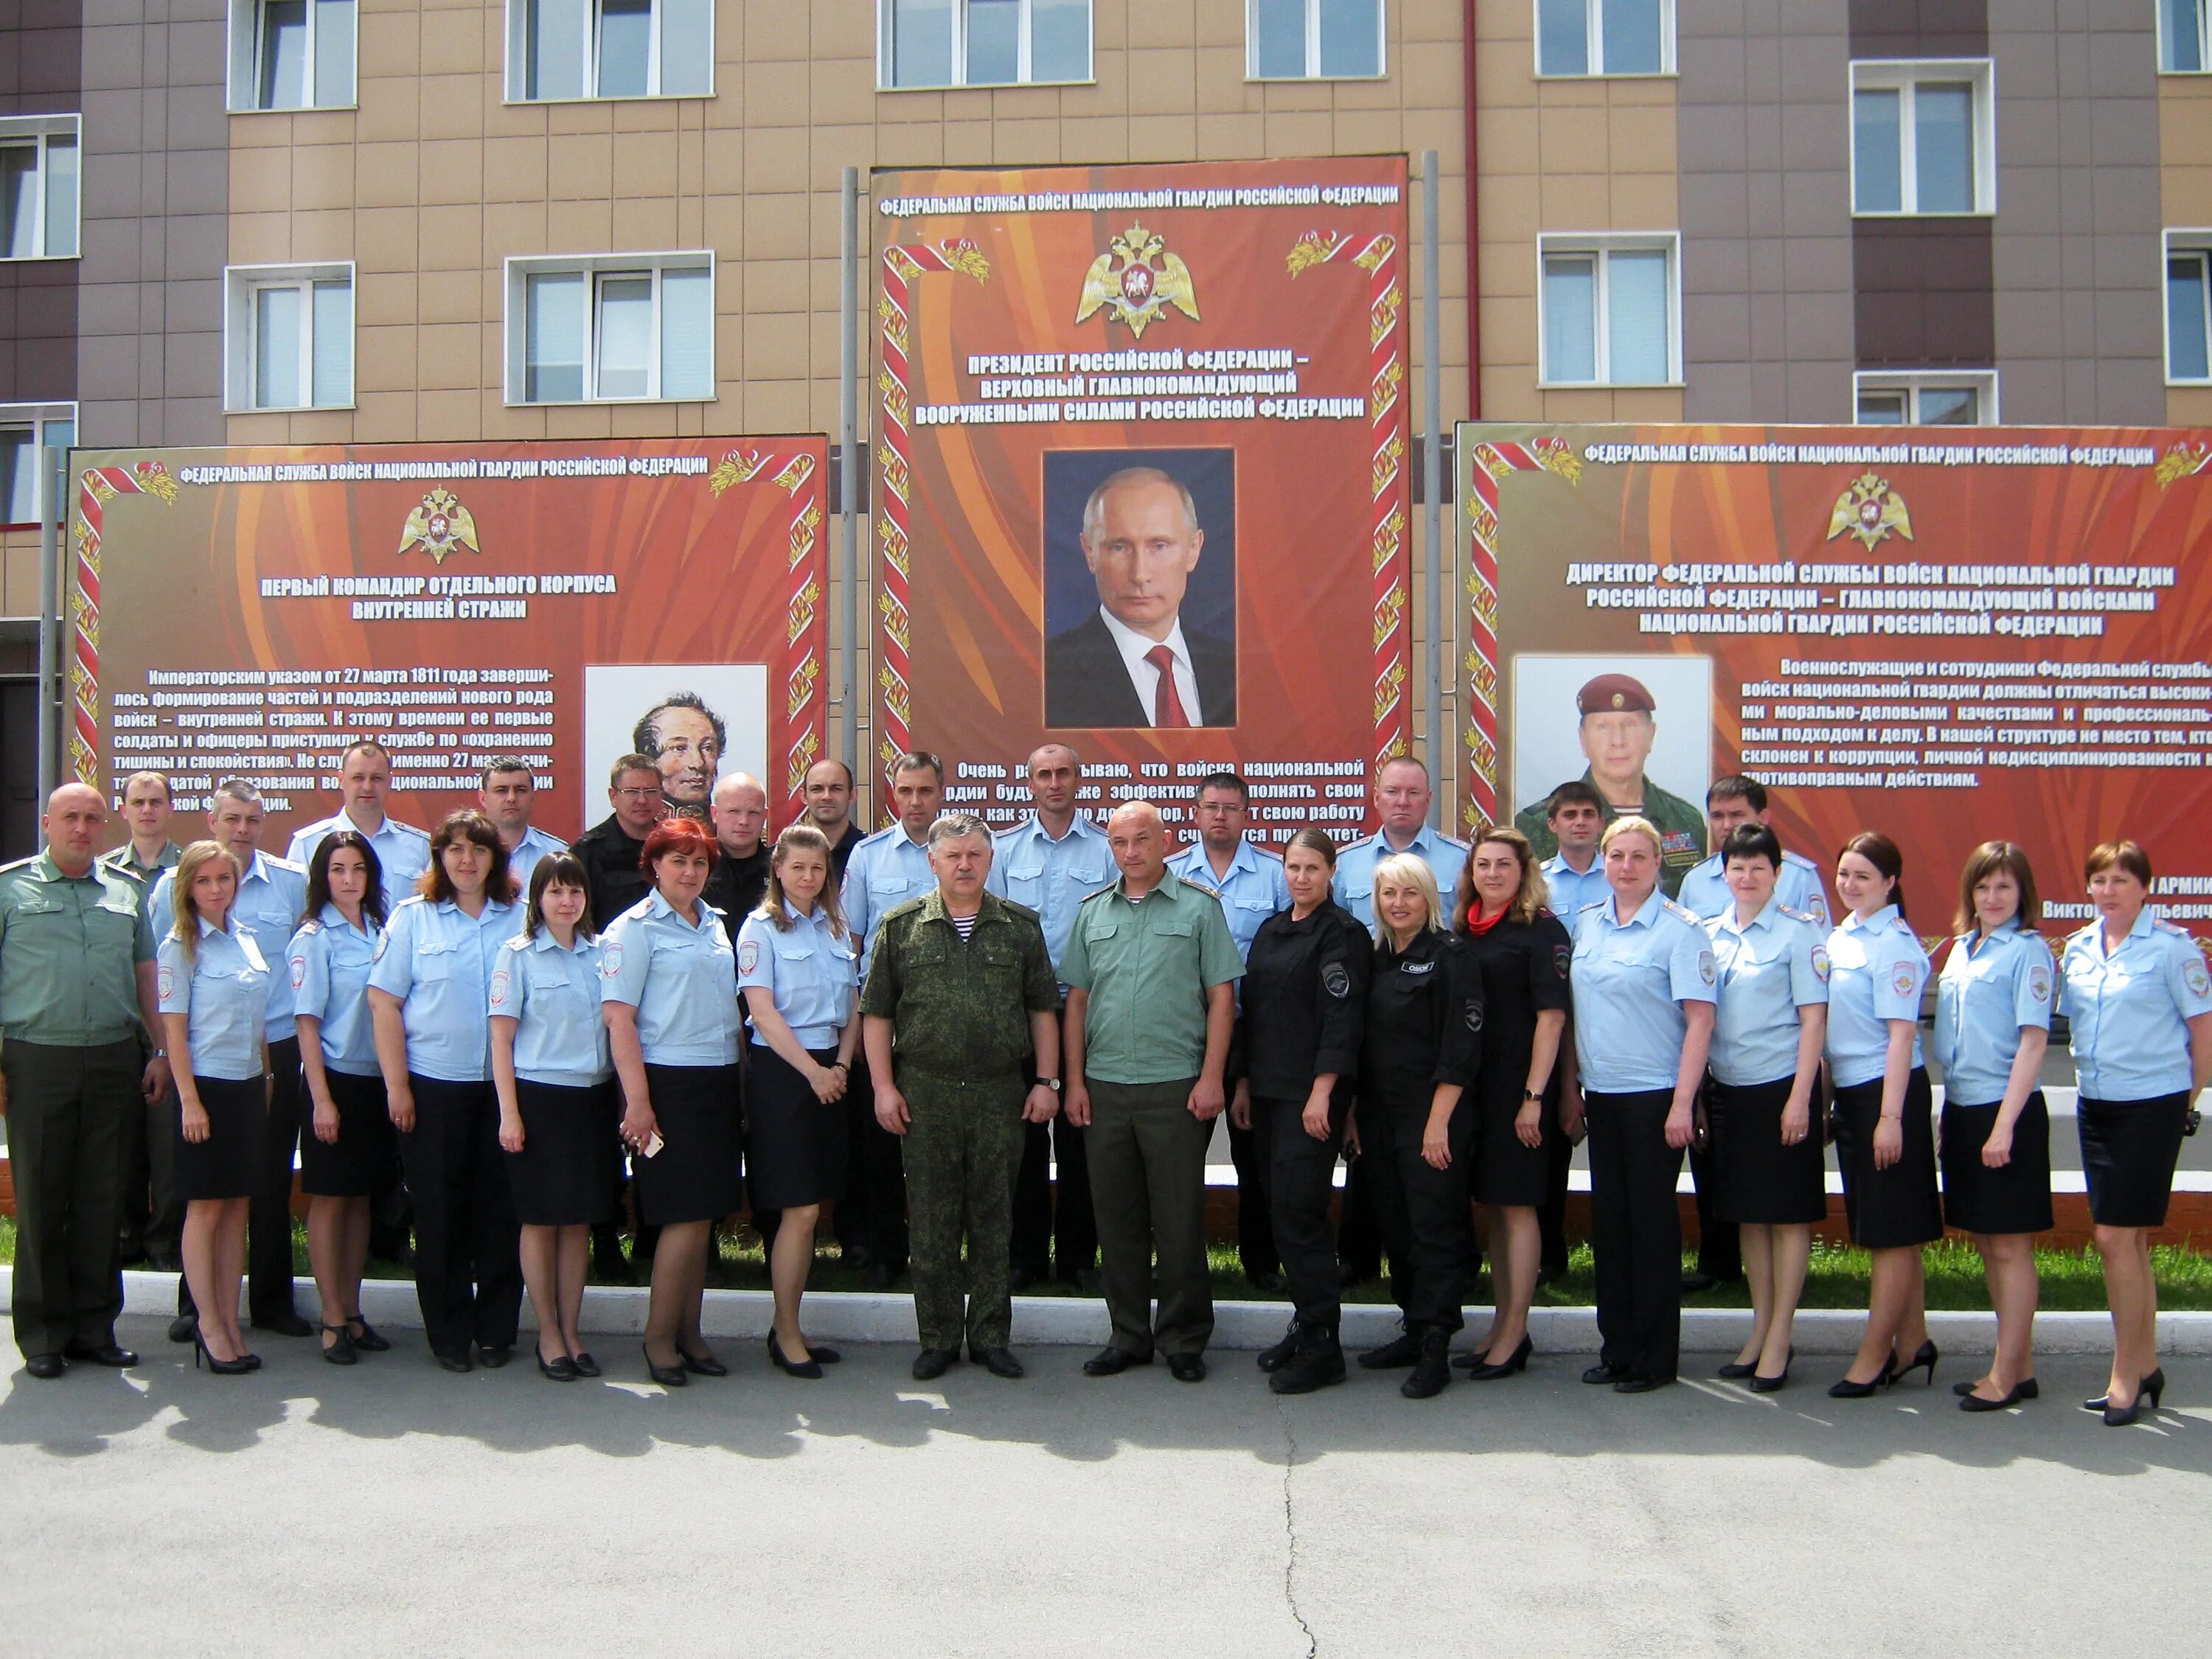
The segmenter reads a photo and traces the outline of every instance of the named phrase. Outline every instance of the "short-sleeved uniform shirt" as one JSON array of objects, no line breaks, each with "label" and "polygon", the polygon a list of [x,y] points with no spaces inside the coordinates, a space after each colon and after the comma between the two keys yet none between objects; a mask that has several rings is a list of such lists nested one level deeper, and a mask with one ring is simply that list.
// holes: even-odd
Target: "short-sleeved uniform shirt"
[{"label": "short-sleeved uniform shirt", "polygon": [[531,874],[538,862],[548,855],[568,850],[567,843],[533,826],[527,826],[520,843],[508,853],[508,873],[516,884],[518,896],[526,898]]},{"label": "short-sleeved uniform shirt", "polygon": [[161,1013],[186,1016],[191,1071],[195,1076],[235,1081],[258,1079],[264,1071],[264,1024],[272,973],[256,939],[242,927],[220,931],[202,917],[195,951],[188,960],[183,941],[173,932],[162,938],[158,950],[157,990]]},{"label": "short-sleeved uniform shirt", "polygon": [[1060,991],[1040,922],[1026,908],[985,892],[969,936],[964,942],[945,909],[940,890],[896,907],[882,918],[877,950],[872,953],[860,1006],[863,1014],[892,1021],[895,1064],[901,1077],[915,1073],[943,1079],[1003,1080],[1024,1066],[1032,1048],[1029,1015],[1059,1008]]},{"label": "short-sleeved uniform shirt", "polygon": [[1778,893],[1747,925],[1738,926],[1732,895],[1728,908],[1702,923],[1711,944],[1717,975],[1717,1001],[1708,1068],[1717,1081],[1730,1087],[1748,1088],[1796,1078],[1803,1007],[1827,1004],[1830,967],[1824,928],[1810,915],[1784,904]]},{"label": "short-sleeved uniform shirt", "polygon": [[[1708,826],[1705,813],[1694,805],[1661,788],[1646,774],[1640,813],[1660,834],[1662,866],[1660,890],[1671,898],[1678,893],[1685,873],[1705,857]],[[1514,823],[1528,838],[1537,858],[1547,860],[1557,852],[1557,839],[1549,828],[1546,804],[1539,801],[1516,813]],[[1608,826],[1624,814],[1600,793],[1603,823]],[[1595,789],[1594,775],[1587,769],[1581,781]]]},{"label": "short-sleeved uniform shirt", "polygon": [[484,1082],[490,1078],[487,1009],[491,974],[500,950],[516,931],[521,918],[519,904],[486,902],[480,915],[473,918],[451,900],[434,902],[417,895],[398,906],[379,944],[368,978],[369,987],[400,998],[406,1039],[406,1065],[410,1073],[442,1082]]},{"label": "short-sleeved uniform shirt", "polygon": [[1612,890],[1601,860],[1594,855],[1589,870],[1578,872],[1569,864],[1563,854],[1555,854],[1540,866],[1547,883],[1549,908],[1571,933],[1576,920],[1588,905],[1610,900]]},{"label": "short-sleeved uniform shirt", "polygon": [[367,839],[377,855],[386,913],[395,912],[401,902],[415,895],[416,879],[429,867],[431,839],[425,831],[388,817],[373,836],[359,830],[343,809],[329,817],[309,823],[295,831],[284,854],[285,860],[306,871],[321,842],[339,830],[352,830]]},{"label": "short-sleeved uniform shirt", "polygon": [[564,949],[550,927],[541,927],[535,938],[519,934],[502,945],[492,970],[487,1006],[489,1017],[514,1020],[514,1066],[517,1079],[554,1087],[590,1087],[612,1076],[609,1038],[601,1010],[600,981],[601,947],[579,932]]},{"label": "short-sleeved uniform shirt", "polygon": [[682,1066],[722,1066],[738,1062],[740,1036],[734,951],[720,912],[699,901],[696,922],[687,923],[657,889],[611,923],[600,942],[601,1000],[634,1006],[644,1060],[651,1064]]},{"label": "short-sleeved uniform shirt", "polygon": [[1217,899],[1204,889],[1164,872],[1161,882],[1133,903],[1120,880],[1084,902],[1060,969],[1066,984],[1088,992],[1083,1071],[1087,1078],[1127,1086],[1174,1081],[1200,1075],[1205,1055],[1208,988],[1240,979],[1245,969]]},{"label": "short-sleeved uniform shirt", "polygon": [[[1824,933],[1833,924],[1819,869],[1813,863],[1798,854],[1784,850],[1774,894],[1784,908],[1806,916]],[[1725,860],[1717,852],[1692,867],[1683,878],[1676,900],[1704,921],[1731,912],[1735,901],[1726,883]]]},{"label": "short-sleeved uniform shirt", "polygon": [[2070,1022],[2070,1043],[2082,1094],[2102,1102],[2145,1100],[2190,1091],[2193,1078],[2186,1021],[2212,1010],[2212,975],[2196,942],[2183,930],[2144,909],[2115,951],[2105,950],[2101,921],[2094,922],[2065,941],[2061,1008]]},{"label": "short-sleeved uniform shirt", "polygon": [[[257,852],[239,881],[230,915],[231,925],[252,933],[264,960],[273,966],[283,961],[291,939],[303,919],[307,873],[303,867]],[[289,974],[270,974],[264,1034],[271,1044],[293,1037],[296,1030]],[[149,921],[157,936],[168,933],[173,925],[174,872],[170,870],[156,879],[147,899]]]},{"label": "short-sleeved uniform shirt", "polygon": [[1710,940],[1691,914],[1655,890],[1625,922],[1619,919],[1614,901],[1589,908],[1577,919],[1571,970],[1577,1054],[1581,1085],[1587,1092],[1627,1093],[1672,1089],[1677,1081],[1687,1027],[1683,1002],[1716,1002],[1717,971]]},{"label": "short-sleeved uniform shirt", "polygon": [[[810,915],[792,917],[788,928],[779,929],[771,917],[756,911],[740,927],[736,945],[738,989],[763,988],[773,993],[775,1006],[804,1048],[817,1050],[836,1047],[850,1014],[858,976],[855,950],[849,933],[835,926],[819,903]],[[753,1040],[757,1046],[768,1047],[756,1030]]]},{"label": "short-sleeved uniform shirt", "polygon": [[994,836],[993,861],[987,878],[987,890],[1020,905],[1036,915],[1055,965],[1061,960],[1081,901],[1114,878],[1116,869],[1105,834],[1092,820],[1079,811],[1065,836],[1054,840],[1034,811],[1022,823]]},{"label": "short-sleeved uniform shirt", "polygon": [[1253,943],[1262,924],[1275,913],[1290,908],[1291,902],[1282,859],[1273,853],[1255,847],[1249,840],[1241,838],[1226,874],[1217,874],[1202,840],[1168,860],[1169,872],[1216,893],[1240,954],[1249,961]]},{"label": "short-sleeved uniform shirt", "polygon": [[1851,912],[1831,933],[1826,942],[1831,964],[1826,1054],[1835,1087],[1852,1087],[1881,1079],[1887,1068],[1889,1022],[1905,1019],[1915,1024],[1911,1065],[1917,1069],[1924,1061],[1917,1022],[1929,967],[1928,957],[1909,925],[1892,904],[1864,921]]},{"label": "short-sleeved uniform shirt", "polygon": [[1449,911],[1461,871],[1469,854],[1468,844],[1424,824],[1406,848],[1391,848],[1382,830],[1340,851],[1332,884],[1334,896],[1365,927],[1373,927],[1376,921],[1373,907],[1374,871],[1382,860],[1402,852],[1416,854],[1427,863],[1435,877],[1443,908]]},{"label": "short-sleeved uniform shirt", "polygon": [[[1480,1088],[1486,1099],[1517,1101],[1527,1085],[1538,1016],[1542,1012],[1570,1010],[1572,939],[1566,927],[1550,910],[1541,910],[1528,923],[1503,916],[1485,933],[1466,937],[1466,950],[1480,971],[1485,1007]],[[1553,1081],[1561,1069],[1554,1065]]]},{"label": "short-sleeved uniform shirt", "polygon": [[136,963],[155,960],[156,945],[134,882],[94,862],[82,877],[69,877],[44,853],[0,868],[0,1035],[6,1040],[61,1047],[91,1047],[130,1041],[143,1030],[137,990]]},{"label": "short-sleeved uniform shirt", "polygon": [[849,854],[841,892],[842,906],[853,935],[860,945],[860,970],[866,975],[875,929],[890,909],[934,890],[938,880],[929,867],[927,842],[911,840],[902,824],[895,823],[863,838]]},{"label": "short-sleeved uniform shirt", "polygon": [[325,1066],[357,1078],[379,1075],[372,1018],[366,994],[379,934],[352,925],[336,905],[326,904],[319,916],[305,921],[289,943],[287,972],[295,1016],[317,1018]]},{"label": "short-sleeved uniform shirt", "polygon": [[1992,1105],[2002,1101],[2025,1026],[2049,1030],[2057,996],[2056,961],[2049,946],[2034,930],[2015,923],[1985,936],[1972,932],[1955,938],[1939,979],[1931,1053],[1943,1071],[1947,1102],[1965,1105]]}]

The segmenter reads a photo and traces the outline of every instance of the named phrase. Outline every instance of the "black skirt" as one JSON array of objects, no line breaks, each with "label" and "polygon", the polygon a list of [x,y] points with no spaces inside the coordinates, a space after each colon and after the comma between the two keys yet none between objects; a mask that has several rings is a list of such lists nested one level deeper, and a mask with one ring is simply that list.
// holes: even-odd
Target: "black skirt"
[{"label": "black skirt", "polygon": [[[764,1044],[750,1045],[745,1131],[745,1174],[751,1205],[755,1212],[801,1207],[839,1199],[844,1192],[848,1148],[848,1101],[823,1104],[799,1072]],[[826,1066],[836,1059],[835,1048],[809,1051],[814,1060]]]},{"label": "black skirt", "polygon": [[517,1101],[524,1131],[524,1150],[505,1155],[519,1224],[544,1226],[597,1225],[613,1219],[615,1187],[619,1176],[618,1091],[611,1081],[592,1086],[560,1086],[516,1079]]},{"label": "black skirt", "polygon": [[1710,1080],[1705,1096],[1708,1141],[1705,1166],[1713,1182],[1711,1206],[1714,1219],[1739,1225],[1816,1225],[1827,1218],[1825,1150],[1816,1115],[1808,1106],[1808,1133],[1794,1146],[1783,1143],[1780,1123],[1794,1083],[1793,1077],[1759,1085],[1739,1087]]},{"label": "black skirt", "polygon": [[2077,1102],[2077,1127],[2092,1219],[2097,1224],[2116,1227],[2157,1227],[2164,1225],[2190,1105],[2189,1092],[2136,1101],[2101,1101],[2081,1096]]},{"label": "black skirt", "polygon": [[398,1174],[398,1136],[390,1119],[386,1087],[380,1076],[356,1076],[325,1066],[330,1097],[340,1116],[337,1141],[327,1145],[315,1134],[313,1092],[303,1085],[299,1094],[299,1155],[301,1192],[312,1196],[373,1197],[388,1189]]},{"label": "black skirt", "polygon": [[1554,1101],[1548,1097],[1538,1108],[1543,1138],[1534,1149],[1523,1144],[1514,1127],[1522,1106],[1526,1066],[1510,1078],[1510,1087],[1492,1091],[1478,1086],[1478,1118],[1473,1176],[1473,1196],[1477,1202],[1503,1207],[1540,1207],[1546,1201],[1553,1143],[1563,1139]]},{"label": "black skirt", "polygon": [[631,1168],[641,1221],[657,1226],[721,1219],[738,1212],[741,1203],[741,1163],[738,1095],[739,1069],[737,1065],[702,1066],[645,1065],[650,1102],[664,1145],[655,1157],[633,1156]]},{"label": "black skirt", "polygon": [[210,1124],[209,1138],[197,1144],[184,1139],[182,1098],[178,1099],[174,1120],[173,1194],[188,1201],[251,1198],[258,1186],[268,1109],[267,1084],[262,1076],[238,1081],[194,1076],[196,1089]]},{"label": "black skirt", "polygon": [[1930,1083],[1924,1067],[1915,1066],[1911,1073],[1903,1112],[1903,1146],[1899,1160],[1883,1170],[1875,1168],[1874,1139],[1881,1111],[1882,1079],[1835,1091],[1837,1121],[1836,1147],[1852,1243],[1871,1250],[1923,1245],[1943,1237],[1943,1220],[1937,1177]]},{"label": "black skirt", "polygon": [[2002,1168],[1985,1166],[1980,1153],[2001,1110],[2001,1103],[1981,1106],[1946,1103],[1942,1117],[1941,1159],[1944,1217],[1949,1227],[1981,1235],[2027,1234],[2049,1231],[2053,1225],[2047,1107],[2041,1090],[2032,1093],[2014,1127],[2010,1159]]}]

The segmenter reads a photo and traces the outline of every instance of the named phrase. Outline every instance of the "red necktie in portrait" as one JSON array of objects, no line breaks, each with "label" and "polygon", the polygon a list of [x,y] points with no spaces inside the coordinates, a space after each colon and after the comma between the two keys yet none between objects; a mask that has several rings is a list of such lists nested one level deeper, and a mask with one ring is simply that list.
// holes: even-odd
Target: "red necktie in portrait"
[{"label": "red necktie in portrait", "polygon": [[1163,644],[1156,646],[1146,653],[1145,659],[1158,671],[1153,721],[1155,727],[1188,728],[1192,723],[1183,707],[1177,691],[1174,670],[1174,655],[1170,647]]}]

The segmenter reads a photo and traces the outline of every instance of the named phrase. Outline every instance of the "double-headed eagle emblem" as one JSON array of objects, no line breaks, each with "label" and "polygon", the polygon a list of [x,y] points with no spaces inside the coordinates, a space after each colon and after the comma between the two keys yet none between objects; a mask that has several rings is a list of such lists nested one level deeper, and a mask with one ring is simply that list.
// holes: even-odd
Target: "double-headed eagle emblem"
[{"label": "double-headed eagle emblem", "polygon": [[1836,502],[1826,538],[1831,540],[1847,532],[1860,540],[1869,551],[1894,532],[1908,542],[1915,538],[1905,501],[1882,479],[1869,470],[1855,481]]},{"label": "double-headed eagle emblem", "polygon": [[418,550],[428,552],[435,564],[441,565],[446,556],[459,549],[481,553],[477,533],[471,514],[453,494],[441,487],[430,492],[410,514],[404,526],[398,551],[402,555]]},{"label": "double-headed eagle emblem", "polygon": [[1195,322],[1200,315],[1191,275],[1182,258],[1166,251],[1163,237],[1137,223],[1110,240],[1109,253],[1100,255],[1088,269],[1074,321],[1080,324],[1103,307],[1110,320],[1125,324],[1137,338],[1171,306]]}]

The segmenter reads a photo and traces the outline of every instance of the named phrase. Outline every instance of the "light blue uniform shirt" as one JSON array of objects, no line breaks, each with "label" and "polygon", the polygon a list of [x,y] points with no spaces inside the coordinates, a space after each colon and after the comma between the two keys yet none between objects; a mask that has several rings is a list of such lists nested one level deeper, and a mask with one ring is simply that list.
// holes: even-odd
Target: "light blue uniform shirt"
[{"label": "light blue uniform shirt", "polygon": [[1589,872],[1577,872],[1560,853],[1539,866],[1548,884],[1548,906],[1571,932],[1582,910],[1589,904],[1609,900],[1613,893],[1600,858],[1594,856]]},{"label": "light blue uniform shirt", "polygon": [[[290,940],[303,916],[307,878],[304,866],[257,853],[238,885],[231,915],[232,924],[252,934],[264,963],[274,964],[283,960]],[[296,1030],[288,975],[270,973],[264,1035],[271,1043],[293,1037]],[[158,938],[173,929],[174,867],[164,871],[148,896],[148,916]]]},{"label": "light blue uniform shirt", "polygon": [[479,916],[471,918],[451,900],[434,903],[418,896],[404,901],[395,910],[380,942],[368,985],[402,999],[408,1071],[441,1081],[479,1082],[489,1080],[489,1030],[485,1015],[491,973],[501,948],[516,932],[523,915],[520,904],[487,902]]},{"label": "light blue uniform shirt", "polygon": [[1268,916],[1291,905],[1281,857],[1241,838],[1225,876],[1218,876],[1202,840],[1170,859],[1166,866],[1171,873],[1216,892],[1240,956],[1247,958],[1254,938]]},{"label": "light blue uniform shirt", "polygon": [[326,905],[319,917],[305,921],[289,941],[288,971],[295,1016],[309,1016],[320,1021],[320,1044],[325,1066],[350,1076],[373,1078],[380,1074],[366,991],[379,936],[349,924],[336,905]]},{"label": "light blue uniform shirt", "polygon": [[986,890],[1036,912],[1056,973],[1082,900],[1115,879],[1118,873],[1105,833],[1079,811],[1065,835],[1056,841],[1048,835],[1035,812],[1016,827],[994,836],[994,859],[986,880]]},{"label": "light blue uniform shirt", "polygon": [[571,948],[563,950],[550,928],[542,927],[535,939],[519,935],[503,944],[493,966],[487,1006],[490,1017],[514,1020],[514,1066],[517,1079],[544,1085],[581,1088],[604,1082],[612,1076],[610,1042],[600,1006],[601,945],[578,933]]},{"label": "light blue uniform shirt", "polygon": [[508,853],[509,875],[515,880],[518,896],[526,899],[531,873],[536,864],[547,855],[567,850],[567,843],[532,826],[526,828],[521,842]]},{"label": "light blue uniform shirt", "polygon": [[386,912],[394,914],[401,902],[416,894],[416,882],[430,863],[430,838],[427,832],[387,817],[374,836],[365,836],[342,809],[338,813],[295,830],[284,857],[305,871],[322,841],[338,830],[352,830],[363,834],[377,854]]},{"label": "light blue uniform shirt", "polygon": [[[755,988],[771,989],[775,1006],[802,1046],[812,1051],[835,1047],[853,1011],[854,993],[858,983],[854,951],[848,935],[841,935],[832,926],[825,910],[818,905],[811,915],[795,918],[789,931],[779,930],[769,917],[757,913],[744,919],[736,945],[738,990]],[[751,1038],[756,1047],[768,1047],[756,1029]]]},{"label": "light blue uniform shirt", "polygon": [[2101,919],[2071,936],[2064,945],[2061,1008],[2071,1023],[2070,1045],[2082,1094],[2100,1101],[2143,1101],[2190,1091],[2194,1079],[2185,1020],[2212,1011],[2212,975],[2196,942],[2181,928],[2154,918],[2146,908],[2116,951],[2108,955],[2103,945]]},{"label": "light blue uniform shirt", "polygon": [[1826,1053],[1835,1087],[1850,1087],[1881,1079],[1887,1069],[1890,1020],[1907,1020],[1915,1023],[1911,1066],[1920,1067],[1924,1060],[1917,1026],[1922,995],[1929,974],[1929,959],[1912,929],[1892,904],[1865,922],[1849,912],[1826,941],[1831,963]]},{"label": "light blue uniform shirt", "polygon": [[246,1080],[261,1077],[264,1068],[264,1024],[272,974],[256,939],[241,927],[221,932],[203,918],[194,959],[186,962],[183,944],[172,932],[162,936],[156,951],[159,1012],[187,1016],[192,1073],[217,1080]]},{"label": "light blue uniform shirt", "polygon": [[1587,1091],[1624,1093],[1674,1088],[1687,1028],[1682,1001],[1715,1002],[1717,969],[1711,941],[1692,915],[1656,890],[1626,923],[1620,922],[1613,902],[1585,909],[1577,920],[1570,976],[1580,1085]]},{"label": "light blue uniform shirt", "polygon": [[2014,923],[1984,939],[1972,932],[1955,938],[1939,979],[1930,1055],[1942,1068],[1947,1103],[1991,1106],[2002,1101],[2023,1027],[2050,1028],[2056,999],[2056,968],[2052,952],[2037,932]]},{"label": "light blue uniform shirt", "polygon": [[896,905],[926,895],[938,884],[929,866],[926,842],[911,841],[902,825],[896,823],[864,838],[851,851],[841,890],[842,904],[854,938],[860,943],[860,971],[865,979],[873,934],[884,915]]},{"label": "light blue uniform shirt", "polygon": [[740,1024],[733,950],[720,912],[701,901],[696,927],[686,924],[657,889],[611,922],[600,940],[601,1000],[634,1006],[644,1060],[666,1066],[717,1066],[738,1061]]},{"label": "light blue uniform shirt", "polygon": [[1428,864],[1437,880],[1443,908],[1448,915],[1460,873],[1469,855],[1469,845],[1424,824],[1409,846],[1401,850],[1389,847],[1382,830],[1340,852],[1332,884],[1334,898],[1370,929],[1374,927],[1373,891],[1375,866],[1383,859],[1401,851],[1416,854]]},{"label": "light blue uniform shirt", "polygon": [[[1818,867],[1800,854],[1784,850],[1774,893],[1785,908],[1800,913],[1825,932],[1831,925],[1831,914]],[[1676,900],[1702,920],[1710,920],[1732,910],[1735,897],[1726,885],[1724,860],[1717,853],[1692,867],[1683,878]]]},{"label": "light blue uniform shirt", "polygon": [[1718,979],[1718,997],[1708,1067],[1717,1081],[1732,1087],[1751,1087],[1796,1078],[1802,1007],[1827,1003],[1829,964],[1823,929],[1810,917],[1783,904],[1778,895],[1744,928],[1737,928],[1732,895],[1727,911],[1702,923],[1711,944]]}]

